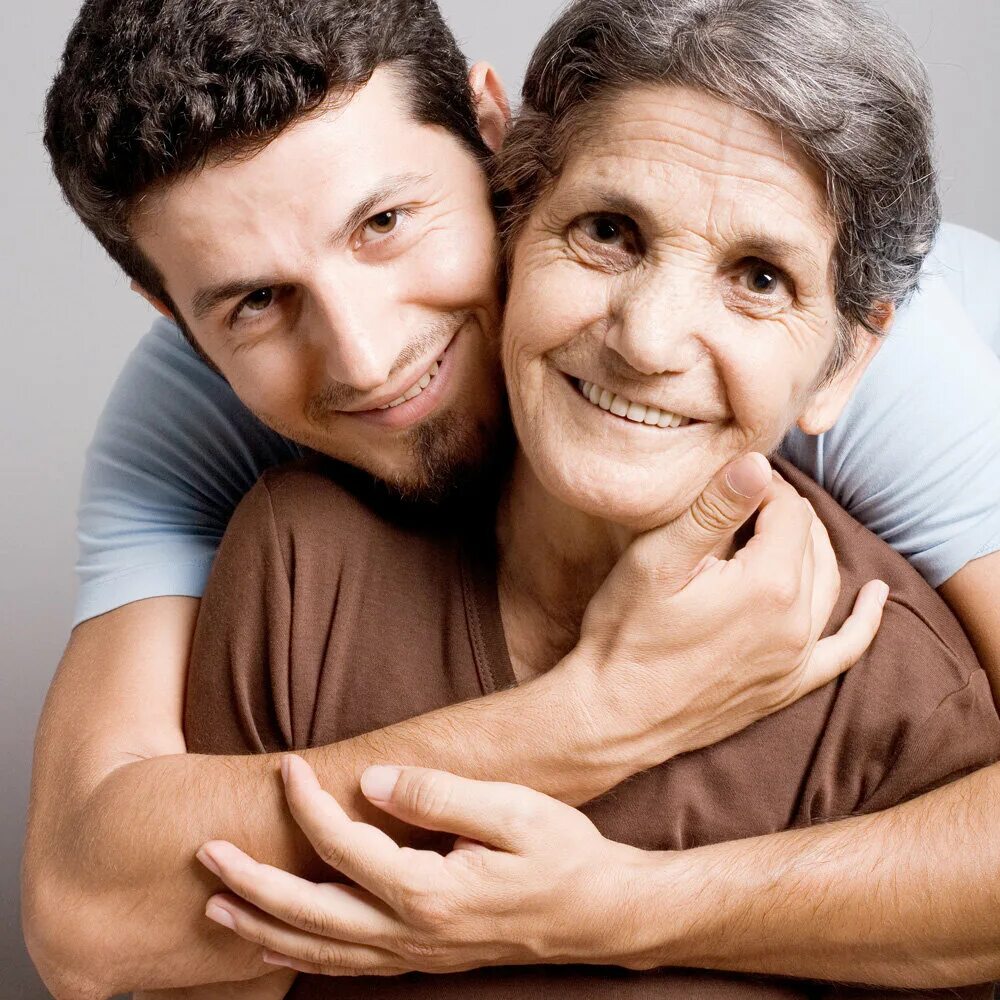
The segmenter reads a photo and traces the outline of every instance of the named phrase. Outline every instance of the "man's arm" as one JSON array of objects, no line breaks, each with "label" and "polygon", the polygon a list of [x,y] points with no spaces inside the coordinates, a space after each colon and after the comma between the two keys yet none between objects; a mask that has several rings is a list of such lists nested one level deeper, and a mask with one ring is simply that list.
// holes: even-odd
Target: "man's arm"
[{"label": "man's arm", "polygon": [[[151,988],[251,978],[267,972],[253,949],[204,919],[204,902],[219,885],[193,858],[200,845],[209,839],[230,839],[261,860],[302,874],[315,874],[312,851],[287,813],[275,758],[185,755],[181,727],[184,679],[197,602],[162,598],[132,604],[76,629],[44,710],[37,746],[24,882],[24,921],[31,953],[56,997],[99,997],[141,986]],[[359,775],[371,762],[400,761],[529,784],[568,802],[582,802],[659,760],[721,738],[821,684],[862,655],[876,629],[880,610],[870,591],[858,616],[836,637],[815,643],[836,597],[836,574],[829,548],[816,547],[803,503],[786,484],[773,483],[754,538],[717,601],[684,585],[685,610],[674,607],[671,588],[656,557],[654,538],[621,563],[589,628],[592,640],[543,677],[526,685],[307,753],[325,786],[356,814],[375,820],[379,814],[356,796]],[[683,532],[692,570],[759,502],[732,492],[722,473],[674,530]],[[650,640],[649,619],[681,623],[657,645]],[[684,662],[685,670],[661,670],[672,655]],[[628,706],[641,705],[645,718],[629,721]],[[621,697],[628,683],[641,687],[643,696]]]},{"label": "man's arm", "polygon": [[[623,963],[641,967],[670,964],[914,988],[945,987],[1000,980],[1000,765],[995,765],[885,812],[799,830],[652,857],[634,881],[636,907],[644,916],[631,941],[639,962],[626,958]],[[658,926],[657,942],[648,933]]]},{"label": "man's arm", "polygon": [[[200,844],[217,835],[233,840],[288,870],[310,872],[313,854],[288,818],[274,755],[237,757],[185,755],[181,724],[185,672],[198,602],[188,598],[163,598],[134,603],[76,628],[46,703],[38,736],[24,878],[24,921],[29,950],[56,997],[101,997],[141,986],[175,985],[252,977],[268,972],[254,949],[218,931],[202,917],[205,901],[217,885],[193,858]],[[432,762],[482,775],[508,772],[571,799],[590,796],[593,781],[610,786],[621,776],[615,764],[600,778],[593,754],[572,734],[573,694],[547,680],[309,753],[325,784],[348,802],[365,765],[387,757]],[[496,741],[477,739],[485,727],[506,737]]]},{"label": "man's arm", "polygon": [[[918,988],[1000,980],[1000,764],[884,812],[801,830],[658,857],[641,891],[645,913],[660,912],[676,937],[654,959],[680,964]],[[939,588],[970,637],[1000,705],[1000,552],[971,562]]]},{"label": "man's arm", "polygon": [[[497,921],[503,919],[504,961],[521,961],[519,946],[528,941],[545,956],[545,942],[575,943],[574,959],[641,969],[681,966],[874,984],[892,989],[953,987],[1000,979],[1000,765],[995,765],[885,811],[817,826],[682,851],[647,853],[607,842],[590,858],[566,851],[565,844],[580,844],[581,815],[514,786],[481,786],[444,774],[405,768],[381,807],[413,824],[457,833],[487,845],[525,830],[534,839],[521,850],[523,868],[513,867],[509,853],[498,870],[485,860],[452,885],[438,876],[430,891],[413,895],[412,912],[401,905],[388,934],[381,919],[359,933],[359,917],[326,887],[309,894],[284,875],[261,867],[227,845],[211,845],[232,895],[217,897],[234,916],[238,935],[289,957],[291,967],[309,972],[342,972],[347,948],[355,942],[383,949],[382,965],[442,973],[496,962]],[[868,793],[867,809],[896,801],[933,779],[989,758],[991,738],[985,730],[963,738],[961,723],[971,717],[968,697],[978,697],[978,718],[990,710],[984,682],[975,696],[965,687],[940,703]],[[296,779],[289,785],[289,801],[320,850],[337,851],[357,865],[359,852],[344,849],[353,826],[338,821],[337,810],[311,782]],[[958,586],[975,585],[964,606],[968,630],[997,636],[996,556],[975,562]],[[395,875],[381,866],[364,886],[392,905],[420,867],[409,858]],[[534,869],[549,871],[550,892],[540,903],[529,873]],[[980,648],[981,659],[997,677],[996,645]],[[900,670],[920,669],[919,636]]]}]

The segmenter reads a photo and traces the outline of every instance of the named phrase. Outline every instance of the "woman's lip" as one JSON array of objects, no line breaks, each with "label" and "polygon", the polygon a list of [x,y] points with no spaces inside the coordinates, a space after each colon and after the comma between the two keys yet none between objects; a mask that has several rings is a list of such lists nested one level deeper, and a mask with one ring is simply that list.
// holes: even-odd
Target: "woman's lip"
[{"label": "woman's lip", "polygon": [[[597,406],[585,397],[580,387],[580,383],[585,380],[563,373],[567,386],[580,401],[590,408],[598,410],[617,420],[638,427],[643,427],[649,430],[679,430],[705,423],[705,421],[682,414],[676,414],[683,417],[686,422],[677,428],[663,428],[628,419]],[[644,406],[673,414],[677,412],[649,404],[639,403]]]},{"label": "woman's lip", "polygon": [[462,336],[467,324],[463,324],[452,338],[442,355],[438,358],[439,370],[425,389],[415,397],[396,406],[386,409],[371,409],[345,415],[357,418],[384,428],[403,429],[420,422],[434,410],[442,398],[453,373],[454,363],[454,348]]}]

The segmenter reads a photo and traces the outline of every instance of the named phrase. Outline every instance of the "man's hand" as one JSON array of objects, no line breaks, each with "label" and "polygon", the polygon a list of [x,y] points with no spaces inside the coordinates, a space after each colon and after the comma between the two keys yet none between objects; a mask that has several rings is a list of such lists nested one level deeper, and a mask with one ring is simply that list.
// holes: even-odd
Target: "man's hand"
[{"label": "man's hand", "polygon": [[408,824],[459,836],[449,855],[401,847],[378,828],[350,819],[301,758],[289,756],[282,763],[290,810],[322,858],[357,885],[316,884],[254,861],[230,843],[214,842],[204,845],[198,856],[235,893],[213,896],[205,915],[265,949],[264,961],[303,972],[330,975],[394,975],[409,971],[445,973],[492,965],[580,962],[606,964],[625,951],[614,942],[626,937],[630,919],[626,872],[637,868],[642,852],[607,840],[580,811],[523,786],[473,781],[445,772],[420,768],[372,767],[362,775],[362,790],[374,805]]},{"label": "man's hand", "polygon": [[[840,579],[829,536],[810,505],[757,454],[749,454],[720,471],[683,516],[634,540],[592,601],[584,618],[579,646],[554,670],[572,672],[590,713],[595,742],[605,738],[608,756],[642,760],[645,767],[719,741],[834,679],[861,658],[877,632],[889,588],[873,580],[858,593],[852,613],[835,635],[820,639],[839,595]],[[745,546],[732,554],[726,551],[733,535],[759,508],[754,534]]]}]

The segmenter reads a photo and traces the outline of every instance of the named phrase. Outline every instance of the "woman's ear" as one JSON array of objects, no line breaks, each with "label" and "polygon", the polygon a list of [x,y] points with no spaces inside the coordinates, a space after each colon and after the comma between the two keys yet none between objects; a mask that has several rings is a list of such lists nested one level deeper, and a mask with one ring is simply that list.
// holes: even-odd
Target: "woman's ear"
[{"label": "woman's ear", "polygon": [[149,292],[135,280],[132,280],[130,286],[132,290],[143,298],[149,303],[163,316],[172,321],[176,322],[176,319],[171,309],[158,298]]},{"label": "woman's ear", "polygon": [[865,329],[859,331],[857,344],[852,356],[834,376],[813,395],[797,422],[798,427],[806,434],[817,435],[829,430],[836,422],[868,367],[880,349],[895,317],[895,306],[890,302],[879,304],[870,316],[871,325],[881,332],[877,334]]},{"label": "woman's ear", "polygon": [[510,125],[511,113],[505,89],[498,75],[491,65],[485,62],[477,62],[470,70],[469,83],[472,93],[481,136],[490,150],[495,153],[500,149]]}]

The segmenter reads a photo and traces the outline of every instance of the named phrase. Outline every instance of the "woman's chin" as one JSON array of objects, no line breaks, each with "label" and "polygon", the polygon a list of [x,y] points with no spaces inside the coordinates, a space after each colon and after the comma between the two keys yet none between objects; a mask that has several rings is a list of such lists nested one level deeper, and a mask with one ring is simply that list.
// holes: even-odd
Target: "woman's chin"
[{"label": "woman's chin", "polygon": [[647,531],[673,520],[685,510],[697,494],[698,488],[688,497],[689,490],[678,488],[679,484],[671,483],[669,489],[652,489],[649,476],[606,477],[582,475],[564,467],[556,476],[543,476],[542,481],[550,493],[571,508],[589,516],[618,525],[636,533]]}]

